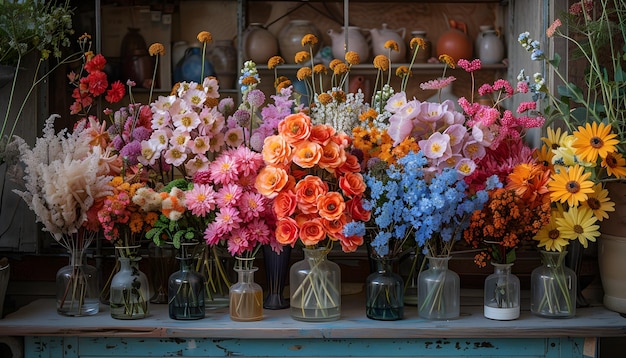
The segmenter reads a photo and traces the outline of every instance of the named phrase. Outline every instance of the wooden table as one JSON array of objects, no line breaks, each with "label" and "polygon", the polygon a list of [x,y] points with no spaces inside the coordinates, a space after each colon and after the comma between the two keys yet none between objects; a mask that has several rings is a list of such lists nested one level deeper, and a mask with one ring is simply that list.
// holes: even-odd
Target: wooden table
[{"label": "wooden table", "polygon": [[597,305],[578,309],[576,317],[571,319],[546,319],[533,316],[523,304],[521,317],[513,321],[492,321],[483,317],[481,305],[462,306],[460,319],[445,321],[428,321],[417,317],[417,307],[406,306],[405,319],[398,321],[376,321],[368,319],[364,312],[364,298],[360,295],[343,296],[341,319],[333,322],[313,323],[294,321],[288,314],[288,310],[272,311],[266,310],[262,321],[244,323],[231,321],[226,309],[207,312],[205,319],[190,321],[179,321],[168,318],[167,305],[150,305],[151,315],[146,319],[128,321],[111,319],[107,306],[101,304],[101,312],[94,316],[80,317],[65,317],[57,314],[54,299],[39,299],[0,321],[0,336],[24,338],[24,357],[82,357],[163,357],[252,356],[303,357],[317,356],[330,357],[358,356],[381,357],[459,356],[524,357],[596,357],[598,337],[626,337],[626,318]]}]

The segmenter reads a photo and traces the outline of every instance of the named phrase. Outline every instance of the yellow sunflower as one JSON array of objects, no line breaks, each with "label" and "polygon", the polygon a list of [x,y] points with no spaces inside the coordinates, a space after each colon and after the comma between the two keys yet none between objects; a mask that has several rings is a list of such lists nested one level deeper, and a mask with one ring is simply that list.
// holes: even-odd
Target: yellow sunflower
[{"label": "yellow sunflower", "polygon": [[592,173],[584,172],[584,167],[577,165],[569,167],[564,167],[558,172],[553,174],[548,185],[551,201],[556,202],[566,203],[571,207],[578,206],[580,202],[587,200],[588,194],[593,193],[593,187],[594,183],[589,178]]},{"label": "yellow sunflower", "polygon": [[574,206],[564,213],[562,218],[557,218],[556,222],[558,229],[562,235],[571,239],[577,239],[585,249],[588,247],[588,241],[596,242],[596,237],[600,236],[599,227],[597,224],[597,219],[594,215],[592,210],[585,206],[580,207]]},{"label": "yellow sunflower", "polygon": [[602,220],[609,217],[607,212],[611,212],[615,211],[615,204],[608,196],[608,191],[602,187],[602,183],[598,183],[593,186],[594,192],[588,195],[588,199],[582,205],[589,208],[594,214],[598,221],[604,221]]},{"label": "yellow sunflower", "polygon": [[620,141],[614,138],[618,135],[611,133],[612,128],[611,125],[606,125],[602,123],[593,122],[592,124],[586,123],[585,127],[579,126],[577,131],[573,133],[576,139],[572,145],[575,150],[575,153],[584,161],[595,162],[599,156],[604,159],[608,153],[616,152],[616,146]]},{"label": "yellow sunflower", "polygon": [[556,131],[551,128],[547,128],[547,137],[540,138],[550,149],[555,150],[565,145],[565,139],[568,135],[567,131],[561,132],[561,128],[557,128]]},{"label": "yellow sunflower", "polygon": [[562,234],[558,227],[556,223],[556,219],[561,217],[558,210],[552,210],[549,222],[540,229],[535,236],[533,240],[539,241],[538,246],[543,248],[548,251],[560,251],[569,244],[569,240]]},{"label": "yellow sunflower", "polygon": [[614,176],[621,179],[626,177],[626,159],[619,153],[608,153],[603,159],[601,163],[602,167],[606,168],[607,172],[609,176]]}]

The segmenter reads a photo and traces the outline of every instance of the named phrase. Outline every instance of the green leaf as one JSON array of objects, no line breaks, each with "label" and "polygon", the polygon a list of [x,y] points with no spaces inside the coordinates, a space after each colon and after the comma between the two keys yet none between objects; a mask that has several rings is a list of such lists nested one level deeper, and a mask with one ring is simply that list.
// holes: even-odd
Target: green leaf
[{"label": "green leaf", "polygon": [[516,252],[514,248],[513,247],[506,255],[506,263],[514,263],[516,260]]},{"label": "green leaf", "polygon": [[557,53],[555,53],[553,59],[548,61],[549,64],[556,68],[558,68],[559,64],[560,64],[561,58],[559,54]]}]

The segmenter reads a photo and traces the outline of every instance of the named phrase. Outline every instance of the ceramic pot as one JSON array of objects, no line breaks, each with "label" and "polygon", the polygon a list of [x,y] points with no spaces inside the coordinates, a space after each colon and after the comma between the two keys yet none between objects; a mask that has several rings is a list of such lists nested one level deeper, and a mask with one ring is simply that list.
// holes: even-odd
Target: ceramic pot
[{"label": "ceramic pot", "polygon": [[346,49],[345,32],[345,27],[341,32],[337,32],[331,29],[326,33],[331,37],[332,43],[332,53],[334,58],[339,59],[343,61],[345,57],[345,53],[348,51],[354,51],[359,54],[361,64],[369,60],[369,46],[366,39],[361,32],[361,28],[354,26],[348,26],[347,30],[348,40]]},{"label": "ceramic pot", "polygon": [[212,64],[219,82],[220,88],[230,89],[235,87],[235,83],[237,75],[237,51],[230,40],[216,40],[210,48],[207,56],[210,63]]},{"label": "ceramic pot", "polygon": [[624,228],[626,224],[626,183],[620,182],[608,182],[604,185],[609,192],[609,196],[615,203],[615,211],[609,214],[609,218],[602,221],[600,230],[602,234],[598,240],[598,259],[600,276],[604,293],[603,303],[606,308],[619,313],[626,314],[626,279],[623,278],[626,271],[626,236],[624,233]]},{"label": "ceramic pot", "polygon": [[138,28],[129,28],[127,33],[122,40],[121,49],[120,53],[123,63],[123,74],[124,78],[132,80],[140,87],[150,87],[150,81],[152,77],[154,66],[153,57],[149,55],[148,48],[145,41]]},{"label": "ceramic pot", "polygon": [[490,29],[483,31],[478,35],[477,46],[477,55],[482,64],[493,64],[500,63],[504,57],[504,45],[498,31],[494,29]]},{"label": "ceramic pot", "polygon": [[[393,29],[389,29],[387,24],[383,23],[381,29],[372,29],[370,30],[373,54],[374,56],[381,55],[386,55],[393,62],[403,62],[406,57],[406,45],[404,39],[406,31],[405,28]],[[398,45],[398,51],[390,50],[384,47],[385,43],[390,40],[395,41]]]},{"label": "ceramic pot", "polygon": [[301,41],[304,36],[308,34],[314,34],[318,39],[318,43],[314,45],[313,44],[312,53],[314,57],[320,49],[322,37],[320,32],[309,20],[291,20],[288,24],[283,27],[280,32],[278,38],[280,53],[287,64],[295,64],[295,56],[297,52],[309,50],[308,45],[303,47]]},{"label": "ceramic pot", "polygon": [[278,55],[279,49],[276,37],[259,23],[251,23],[246,29],[243,34],[243,53],[244,61],[251,60],[258,64],[267,64],[267,61],[273,56]]},{"label": "ceramic pot", "polygon": [[473,51],[473,44],[467,34],[467,27],[465,23],[453,20],[449,20],[449,29],[442,34],[437,41],[437,55],[447,54],[453,58],[455,62],[461,59],[472,59]]}]

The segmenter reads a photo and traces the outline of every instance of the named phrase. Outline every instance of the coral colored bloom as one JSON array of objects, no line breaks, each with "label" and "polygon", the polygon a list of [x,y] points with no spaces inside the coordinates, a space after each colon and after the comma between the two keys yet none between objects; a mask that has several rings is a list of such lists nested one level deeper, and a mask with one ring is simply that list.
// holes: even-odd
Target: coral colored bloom
[{"label": "coral colored bloom", "polygon": [[329,143],[321,148],[321,156],[318,163],[320,168],[326,169],[332,172],[344,164],[346,160],[346,154],[344,148],[339,146],[337,143],[330,141]]},{"label": "coral colored bloom", "polygon": [[296,183],[295,189],[294,191],[296,195],[297,205],[302,212],[306,214],[317,213],[317,202],[320,196],[325,195],[328,191],[328,185],[316,176],[308,175]]},{"label": "coral colored bloom", "polygon": [[323,124],[319,124],[311,127],[311,131],[310,135],[309,140],[310,141],[317,143],[323,146],[327,145],[330,141],[332,136],[335,135],[335,129],[331,126]]},{"label": "coral colored bloom", "polygon": [[322,149],[319,144],[307,141],[299,142],[297,146],[293,149],[293,163],[303,168],[311,168],[318,164],[322,156]]},{"label": "coral colored bloom", "polygon": [[292,153],[292,149],[286,140],[284,136],[280,135],[273,135],[265,138],[263,147],[262,152],[264,162],[269,165],[280,166],[285,166],[290,162]]},{"label": "coral colored bloom", "polygon": [[343,196],[339,193],[334,191],[330,191],[324,195],[319,196],[317,203],[317,207],[319,215],[323,218],[329,220],[335,220],[341,217],[345,210],[345,202]]},{"label": "coral colored bloom", "polygon": [[359,246],[361,246],[364,242],[364,240],[362,236],[345,236],[341,235],[340,237],[339,235],[339,240],[342,247],[342,251],[348,253],[355,252]]},{"label": "coral colored bloom", "polygon": [[284,137],[287,142],[294,145],[309,138],[311,131],[311,118],[303,113],[297,113],[286,116],[278,125],[278,132]]},{"label": "coral colored bloom", "polygon": [[104,56],[100,54],[96,54],[98,55],[93,56],[90,60],[86,62],[84,67],[87,72],[90,73],[101,71],[103,71],[107,62]]},{"label": "coral colored bloom", "polygon": [[111,84],[111,88],[107,91],[107,93],[105,97],[105,100],[110,103],[115,103],[120,101],[125,95],[125,86],[119,81],[115,81],[115,82]]},{"label": "coral colored bloom", "polygon": [[294,192],[290,190],[283,190],[275,197],[272,206],[275,214],[277,218],[282,218],[290,216],[294,213],[297,206],[296,196]]},{"label": "coral colored bloom", "polygon": [[266,166],[258,173],[255,183],[255,187],[259,193],[271,199],[277,196],[280,191],[285,187],[289,179],[287,172],[282,168],[271,166]]},{"label": "coral colored bloom", "polygon": [[305,221],[299,228],[299,236],[302,242],[306,246],[313,246],[318,244],[322,240],[326,237],[326,232],[322,223],[318,217],[317,219],[309,220]]},{"label": "coral colored bloom", "polygon": [[355,173],[349,172],[339,178],[339,185],[345,195],[349,197],[358,196],[362,195],[365,191],[366,187],[363,177],[360,173]]},{"label": "coral colored bloom", "polygon": [[363,207],[363,202],[362,197],[358,196],[353,198],[346,202],[346,208],[348,213],[353,220],[367,222],[371,219],[371,211],[367,210]]},{"label": "coral colored bloom", "polygon": [[285,245],[290,245],[293,247],[295,243],[299,236],[299,229],[298,225],[294,219],[290,217],[283,218],[279,218],[276,224],[276,229],[275,231],[276,239],[280,244]]}]

